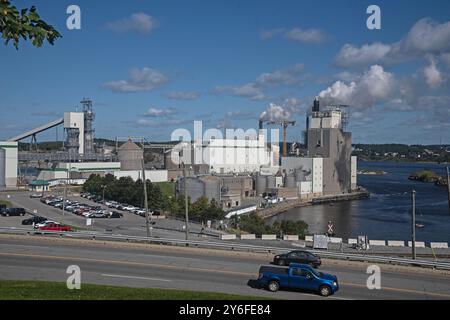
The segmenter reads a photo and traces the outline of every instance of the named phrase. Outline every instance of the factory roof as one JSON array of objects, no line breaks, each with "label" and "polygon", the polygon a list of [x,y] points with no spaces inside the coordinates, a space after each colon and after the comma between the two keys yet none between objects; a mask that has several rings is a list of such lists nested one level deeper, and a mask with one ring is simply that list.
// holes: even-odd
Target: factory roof
[{"label": "factory roof", "polygon": [[49,181],[45,180],[35,180],[29,183],[31,184],[28,185],[35,186],[46,186],[50,184]]},{"label": "factory roof", "polygon": [[141,148],[130,139],[128,141],[119,147],[119,150],[142,150]]}]

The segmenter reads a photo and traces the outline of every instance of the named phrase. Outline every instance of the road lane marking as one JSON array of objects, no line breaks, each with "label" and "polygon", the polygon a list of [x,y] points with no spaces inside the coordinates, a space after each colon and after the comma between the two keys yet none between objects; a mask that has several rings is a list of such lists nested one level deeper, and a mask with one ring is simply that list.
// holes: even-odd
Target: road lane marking
[{"label": "road lane marking", "polygon": [[132,276],[125,275],[107,274],[101,274],[102,276],[107,277],[121,278],[134,279],[142,280],[157,281],[167,282],[171,282],[173,281],[169,279],[153,278],[146,277]]},{"label": "road lane marking", "polygon": [[[17,253],[8,253],[0,252],[0,256],[8,256],[29,257],[45,259],[65,260],[86,261],[101,263],[107,263],[129,265],[152,267],[171,269],[186,271],[217,273],[228,274],[253,277],[258,275],[255,273],[248,273],[226,270],[217,270],[193,267],[187,267],[170,265],[147,263],[132,261],[107,260],[90,258],[74,257],[54,256],[40,255]],[[450,294],[437,293],[408,289],[386,287],[382,287],[382,290],[415,294],[432,296],[450,298]],[[367,289],[367,286],[360,284],[345,282],[340,282],[340,285],[358,287]]]},{"label": "road lane marking", "polygon": [[256,273],[247,273],[229,270],[209,269],[194,267],[188,267],[171,265],[148,263],[132,261],[108,260],[90,258],[63,256],[59,256],[37,255],[33,254],[11,253],[6,253],[0,252],[0,256],[2,255],[6,256],[11,255],[9,256],[29,257],[45,259],[68,260],[83,261],[87,261],[101,263],[110,263],[127,265],[131,265],[162,268],[179,270],[186,271],[186,270],[190,271],[203,272],[216,273],[231,274],[245,276],[253,276],[257,277],[259,275]]}]

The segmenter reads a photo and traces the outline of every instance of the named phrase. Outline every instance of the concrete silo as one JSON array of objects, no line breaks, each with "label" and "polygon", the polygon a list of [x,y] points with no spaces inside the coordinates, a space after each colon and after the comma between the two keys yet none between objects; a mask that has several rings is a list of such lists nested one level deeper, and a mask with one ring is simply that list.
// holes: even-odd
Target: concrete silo
[{"label": "concrete silo", "polygon": [[303,170],[304,169],[295,169],[294,176],[295,174],[295,180],[296,182],[300,182],[305,180],[305,174]]},{"label": "concrete silo", "polygon": [[263,195],[266,191],[267,187],[267,177],[263,175],[257,175],[256,178],[255,183],[255,187],[256,195],[259,196]]},{"label": "concrete silo", "polygon": [[125,143],[121,146],[120,146],[118,150],[118,154],[119,160],[121,164],[121,170],[124,171],[142,170],[143,149],[141,148],[133,142],[132,143],[131,139]]},{"label": "concrete silo", "polygon": [[276,188],[276,177],[274,176],[267,176],[267,188],[271,189]]},{"label": "concrete silo", "polygon": [[296,177],[293,175],[287,175],[285,178],[284,186],[287,188],[295,188],[296,186]]}]

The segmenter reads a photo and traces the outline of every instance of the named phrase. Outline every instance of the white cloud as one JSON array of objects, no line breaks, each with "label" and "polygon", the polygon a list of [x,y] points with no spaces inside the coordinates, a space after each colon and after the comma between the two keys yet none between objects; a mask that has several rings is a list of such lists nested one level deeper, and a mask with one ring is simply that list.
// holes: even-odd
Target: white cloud
[{"label": "white cloud", "polygon": [[437,55],[450,52],[450,21],[440,24],[430,18],[423,18],[415,23],[406,36],[401,39],[397,42],[387,44],[383,43],[364,44],[360,47],[352,44],[347,44],[342,47],[335,60],[337,65],[344,67],[367,66],[376,63],[396,63],[415,58],[422,58],[429,54],[433,54]]},{"label": "white cloud", "polygon": [[173,115],[177,113],[177,110],[173,108],[171,108],[161,109],[152,107],[148,109],[144,115],[150,117],[165,117]]},{"label": "white cloud", "polygon": [[437,63],[435,59],[431,56],[429,59],[429,65],[425,67],[423,71],[425,78],[426,82],[431,89],[435,89],[439,88],[444,81],[443,77],[441,73],[437,67]]},{"label": "white cloud", "polygon": [[266,87],[282,85],[293,85],[297,83],[301,80],[301,76],[304,70],[304,64],[297,64],[287,68],[276,70],[272,72],[267,73],[263,73],[256,78],[255,82],[255,86],[260,87]]},{"label": "white cloud", "polygon": [[109,22],[106,24],[106,28],[113,31],[117,33],[136,32],[143,34],[148,34],[152,32],[158,25],[158,21],[153,17],[142,12],[132,14],[132,16],[118,20],[113,22]]},{"label": "white cloud", "polygon": [[180,119],[168,119],[164,120],[158,119],[147,119],[141,118],[136,121],[136,125],[143,127],[156,127],[160,128],[178,126],[184,125],[190,123],[192,123],[192,120]]},{"label": "white cloud", "polygon": [[261,32],[259,37],[264,40],[270,39],[274,37],[279,35],[283,35],[287,39],[303,43],[312,43],[316,44],[324,42],[327,38],[326,33],[321,30],[313,28],[307,29],[302,29],[297,27],[290,30],[287,30],[283,28],[278,28]]},{"label": "white cloud", "polygon": [[336,63],[340,66],[344,67],[359,66],[364,66],[379,62],[385,60],[388,56],[392,49],[390,45],[379,43],[375,43],[373,44],[365,44],[359,48],[353,45],[349,44],[344,45],[339,52],[336,58]]},{"label": "white cloud", "polygon": [[295,107],[288,106],[284,106],[273,103],[270,103],[265,111],[261,112],[260,119],[264,121],[274,121],[293,120],[293,118],[294,114],[299,113],[300,113],[299,109]]},{"label": "white cloud", "polygon": [[294,28],[294,29],[287,31],[284,36],[288,39],[300,42],[309,43],[321,43],[325,41],[327,37],[325,33],[323,31],[316,29],[308,29],[304,30],[299,28]]},{"label": "white cloud", "polygon": [[108,88],[115,92],[127,93],[134,92],[141,92],[150,91],[168,81],[168,77],[162,73],[157,70],[150,68],[146,67],[141,69],[131,69],[128,80],[113,81],[103,84],[103,88],[104,87]]},{"label": "white cloud", "polygon": [[441,58],[442,60],[447,66],[448,67],[450,68],[450,53],[445,53],[441,55]]},{"label": "white cloud", "polygon": [[264,40],[270,39],[277,35],[278,35],[284,32],[284,29],[282,28],[277,28],[275,29],[274,29],[266,31],[262,31],[260,34],[260,38]]},{"label": "white cloud", "polygon": [[265,98],[265,96],[261,89],[256,87],[254,83],[248,83],[241,86],[220,86],[215,88],[214,91],[216,93],[227,93],[233,96],[239,97],[248,98],[252,100],[261,100]]},{"label": "white cloud", "polygon": [[395,91],[396,82],[392,73],[386,72],[380,65],[372,65],[368,71],[362,74],[360,78],[351,82],[337,81],[326,89],[320,92],[319,96],[325,104],[342,104],[349,105],[357,109],[362,109],[369,108],[379,103],[387,101],[392,98]]},{"label": "white cloud", "polygon": [[200,97],[200,93],[195,91],[191,91],[187,92],[171,92],[166,95],[167,97],[168,98],[174,100],[194,100]]},{"label": "white cloud", "polygon": [[277,70],[272,72],[262,73],[253,81],[240,86],[219,86],[213,89],[213,93],[227,93],[234,96],[248,98],[254,100],[261,100],[267,98],[265,93],[268,89],[284,85],[296,85],[306,78],[307,76],[304,72],[304,64],[297,64],[286,68]]}]

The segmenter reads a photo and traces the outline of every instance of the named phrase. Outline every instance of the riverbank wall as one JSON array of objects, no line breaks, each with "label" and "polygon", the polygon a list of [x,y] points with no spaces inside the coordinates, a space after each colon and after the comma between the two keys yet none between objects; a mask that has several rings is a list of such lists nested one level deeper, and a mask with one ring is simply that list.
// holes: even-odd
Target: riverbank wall
[{"label": "riverbank wall", "polygon": [[370,193],[366,190],[361,188],[360,190],[351,192],[347,194],[331,195],[321,196],[313,198],[307,199],[303,199],[287,200],[280,203],[274,204],[268,208],[258,209],[257,214],[260,218],[266,219],[295,208],[304,207],[318,204],[335,203],[335,202],[348,201],[366,199],[370,197]]}]

